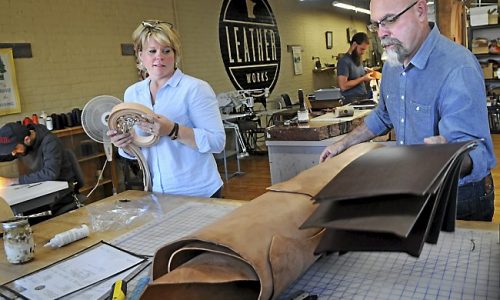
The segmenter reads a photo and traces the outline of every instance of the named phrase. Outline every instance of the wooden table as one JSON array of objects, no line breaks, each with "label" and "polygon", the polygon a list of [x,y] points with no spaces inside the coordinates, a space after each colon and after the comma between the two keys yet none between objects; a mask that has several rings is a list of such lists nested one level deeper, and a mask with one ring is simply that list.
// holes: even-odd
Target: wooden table
[{"label": "wooden table", "polygon": [[[4,284],[17,278],[42,268],[82,250],[102,240],[109,241],[143,224],[136,224],[125,229],[114,231],[93,233],[88,237],[65,246],[61,248],[54,249],[42,247],[47,242],[56,234],[79,226],[83,223],[88,223],[88,210],[84,207],[62,215],[38,224],[32,227],[36,245],[35,259],[25,264],[14,265],[7,262],[5,256],[3,245],[0,250],[0,284]],[[108,203],[122,199],[139,199],[151,193],[140,191],[125,191],[125,192],[112,196],[95,203],[88,205],[96,205],[108,202]],[[243,201],[221,199],[217,200],[204,198],[180,197],[172,196],[156,195],[160,201],[164,200],[185,201],[213,201],[238,205],[247,202]],[[470,222],[458,221],[457,226],[463,228],[470,228],[488,230],[494,230],[498,228],[498,224],[479,222]]]},{"label": "wooden table", "polygon": [[[80,251],[102,240],[109,241],[143,224],[139,223],[121,230],[102,232],[91,232],[90,236],[86,238],[62,247],[54,249],[47,247],[42,247],[56,234],[77,227],[84,223],[89,224],[89,215],[86,207],[84,207],[32,226],[33,233],[36,245],[35,258],[31,261],[24,264],[16,265],[8,263],[5,257],[3,242],[0,251],[0,284],[4,284],[26,274],[33,272]],[[133,200],[141,198],[151,193],[141,191],[130,190],[121,193],[91,204],[89,206],[125,199]],[[160,201],[164,200],[209,201],[214,201],[213,199],[156,195]],[[239,205],[246,202],[233,200],[221,199],[215,201],[226,203],[232,203]]]},{"label": "wooden table", "polygon": [[335,118],[331,112],[311,119],[308,123],[304,124],[285,126],[271,126],[266,129],[266,141],[320,141],[345,134],[351,131],[362,123],[364,119],[372,110],[355,110],[354,115],[350,117]]}]

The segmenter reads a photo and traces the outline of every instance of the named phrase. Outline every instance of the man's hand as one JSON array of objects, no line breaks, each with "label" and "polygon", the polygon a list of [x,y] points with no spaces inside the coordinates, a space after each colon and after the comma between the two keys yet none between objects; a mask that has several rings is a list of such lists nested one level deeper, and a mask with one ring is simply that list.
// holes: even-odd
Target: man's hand
[{"label": "man's hand", "polygon": [[342,143],[338,142],[326,147],[321,154],[319,160],[320,163],[324,162],[326,160],[339,154],[345,150],[345,146]]},{"label": "man's hand", "polygon": [[369,82],[374,79],[376,79],[372,77],[372,73],[367,73],[362,77],[361,77],[363,82]]},{"label": "man's hand", "polygon": [[425,138],[424,139],[424,144],[445,144],[448,142],[446,138],[443,136],[439,135],[437,136],[433,136]]}]

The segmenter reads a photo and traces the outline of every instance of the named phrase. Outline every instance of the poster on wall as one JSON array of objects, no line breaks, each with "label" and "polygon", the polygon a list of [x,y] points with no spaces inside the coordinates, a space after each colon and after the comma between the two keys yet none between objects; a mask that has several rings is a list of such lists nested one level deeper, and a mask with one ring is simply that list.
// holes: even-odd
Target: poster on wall
[{"label": "poster on wall", "polygon": [[222,59],[227,73],[236,90],[263,89],[267,88],[271,92],[277,81],[279,73],[281,60],[281,50],[280,37],[276,21],[270,6],[267,0],[223,0],[219,21],[219,42]]},{"label": "poster on wall", "polygon": [[294,74],[297,75],[303,74],[302,60],[302,56],[301,51],[302,53],[302,47],[298,46],[292,46],[292,51],[294,67]]},{"label": "poster on wall", "polygon": [[10,114],[17,113],[21,112],[21,107],[19,94],[17,86],[17,82],[14,63],[12,49],[8,48],[0,49],[0,115],[5,115]]}]

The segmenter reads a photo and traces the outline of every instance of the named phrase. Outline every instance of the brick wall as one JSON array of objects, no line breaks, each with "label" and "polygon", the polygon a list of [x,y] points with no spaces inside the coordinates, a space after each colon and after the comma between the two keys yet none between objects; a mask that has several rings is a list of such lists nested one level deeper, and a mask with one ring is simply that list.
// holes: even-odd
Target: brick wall
[{"label": "brick wall", "polygon": [[[222,0],[216,0],[145,0],[141,1],[125,0],[48,0],[44,1],[24,0],[2,0],[0,12],[0,43],[31,42],[33,57],[14,59],[23,112],[0,117],[0,124],[21,119],[43,110],[48,113],[69,111],[76,107],[82,108],[88,100],[98,95],[106,94],[122,98],[125,88],[137,80],[133,56],[121,56],[120,43],[131,43],[131,33],[142,19],[160,19],[174,22],[181,33],[184,53],[181,67],[185,73],[207,80],[217,93],[234,89],[225,71],[219,51],[218,32],[218,23]],[[299,1],[287,1],[269,0],[277,21],[281,39],[281,69],[278,81],[270,100],[276,99],[283,91],[295,96],[297,88],[303,88],[307,94],[318,87],[333,84],[333,75],[313,74],[312,56],[320,56],[322,62],[335,62],[332,56],[347,50],[345,27],[353,27],[363,32],[364,23],[349,16],[340,16],[328,11],[303,8]],[[304,75],[293,76],[292,54],[287,52],[286,45],[297,44],[304,46],[303,59]],[[325,31],[333,31],[333,49],[327,50],[325,46]]]}]

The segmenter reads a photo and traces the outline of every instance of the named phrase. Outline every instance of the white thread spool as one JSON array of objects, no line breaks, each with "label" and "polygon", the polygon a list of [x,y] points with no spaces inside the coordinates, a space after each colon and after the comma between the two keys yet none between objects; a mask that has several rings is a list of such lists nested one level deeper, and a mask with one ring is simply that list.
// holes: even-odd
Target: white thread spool
[{"label": "white thread spool", "polygon": [[47,115],[45,122],[47,123],[45,124],[48,130],[53,130],[53,122],[52,117],[48,116]]},{"label": "white thread spool", "polygon": [[57,234],[46,244],[43,246],[45,247],[49,246],[54,248],[57,247],[61,247],[72,242],[79,240],[88,236],[89,234],[89,229],[87,225],[83,224],[78,228],[74,228],[70,230]]}]

